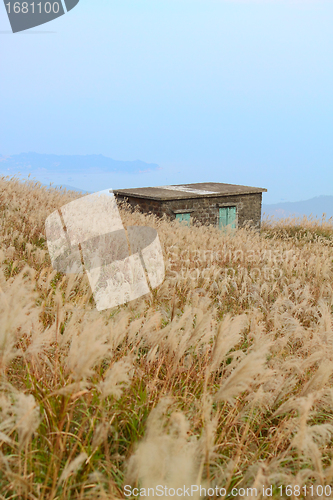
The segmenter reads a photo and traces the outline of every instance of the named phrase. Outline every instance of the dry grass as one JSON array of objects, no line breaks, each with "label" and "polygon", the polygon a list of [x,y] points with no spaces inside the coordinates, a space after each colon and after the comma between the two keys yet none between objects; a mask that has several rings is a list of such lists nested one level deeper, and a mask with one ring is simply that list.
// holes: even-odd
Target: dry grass
[{"label": "dry grass", "polygon": [[288,498],[277,489],[279,485],[331,484],[333,479],[332,445],[333,423],[332,235],[333,229],[329,222],[287,221],[278,224],[266,223],[260,235],[246,229],[226,235],[211,227],[181,227],[178,223],[121,210],[124,225],[149,225],[158,229],[165,256],[166,280],[153,294],[112,310],[97,313],[86,276],[63,276],[51,269],[44,232],[45,219],[52,211],[78,196],[74,193],[46,189],[37,184],[2,178],[0,182],[0,377],[0,498],[23,499],[101,499],[124,498],[124,484],[148,487],[163,485],[171,487],[196,484],[225,487],[229,499],[233,487],[258,488],[258,494],[250,498],[262,498],[262,486],[273,486],[273,498]]}]

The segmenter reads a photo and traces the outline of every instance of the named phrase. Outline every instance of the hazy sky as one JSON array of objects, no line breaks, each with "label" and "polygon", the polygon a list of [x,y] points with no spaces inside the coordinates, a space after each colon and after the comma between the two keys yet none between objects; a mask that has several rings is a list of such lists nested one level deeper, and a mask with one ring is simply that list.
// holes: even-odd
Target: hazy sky
[{"label": "hazy sky", "polygon": [[158,164],[163,168],[157,173],[115,179],[115,184],[105,187],[125,187],[206,181],[215,181],[266,187],[264,202],[294,201],[322,194],[333,195],[333,1],[265,0],[261,1],[189,0],[81,0],[77,7],[61,18],[27,32],[11,34],[4,4],[0,3],[0,154],[12,154],[31,151],[60,154],[103,154],[119,160],[141,160]]}]

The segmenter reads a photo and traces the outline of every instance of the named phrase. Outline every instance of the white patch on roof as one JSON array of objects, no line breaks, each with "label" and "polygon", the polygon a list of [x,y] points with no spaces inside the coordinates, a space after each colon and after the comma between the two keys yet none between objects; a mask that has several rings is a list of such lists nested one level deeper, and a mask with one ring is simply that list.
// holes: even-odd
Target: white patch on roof
[{"label": "white patch on roof", "polygon": [[219,192],[215,192],[201,189],[197,189],[184,186],[158,186],[159,189],[165,189],[175,191],[187,192],[188,193],[204,195],[211,194],[220,194]]}]

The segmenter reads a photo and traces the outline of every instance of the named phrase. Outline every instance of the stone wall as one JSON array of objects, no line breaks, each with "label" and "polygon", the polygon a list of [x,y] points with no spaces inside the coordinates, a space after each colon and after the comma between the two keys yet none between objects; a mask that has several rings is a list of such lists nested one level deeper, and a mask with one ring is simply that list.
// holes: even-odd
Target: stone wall
[{"label": "stone wall", "polygon": [[[118,202],[126,201],[133,209],[138,208],[143,213],[152,213],[160,217],[162,217],[164,213],[163,211],[162,202],[154,200],[134,197],[125,196],[117,194],[114,194]],[[176,218],[174,214],[172,214],[172,218]]]},{"label": "stone wall", "polygon": [[127,197],[117,194],[117,200],[121,201],[125,199],[134,208],[139,208],[142,213],[152,213],[160,217],[164,214],[168,215],[172,219],[176,218],[176,212],[190,212],[192,221],[198,221],[203,224],[208,224],[218,226],[219,212],[219,207],[228,206],[236,206],[237,218],[237,227],[243,227],[247,222],[259,229],[261,224],[261,215],[262,193],[254,193],[250,194],[244,194],[228,196],[206,197],[165,201],[161,201],[134,197]]}]

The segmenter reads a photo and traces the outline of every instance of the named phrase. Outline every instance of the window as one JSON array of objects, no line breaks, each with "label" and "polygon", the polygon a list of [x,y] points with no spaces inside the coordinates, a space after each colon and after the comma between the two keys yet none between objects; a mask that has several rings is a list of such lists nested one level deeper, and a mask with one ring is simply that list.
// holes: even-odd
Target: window
[{"label": "window", "polygon": [[176,220],[183,223],[184,224],[189,226],[190,224],[190,213],[177,213],[176,216]]},{"label": "window", "polygon": [[236,206],[231,206],[227,207],[223,207],[219,208],[219,228],[221,229],[227,226],[231,226],[232,230],[236,228]]}]

